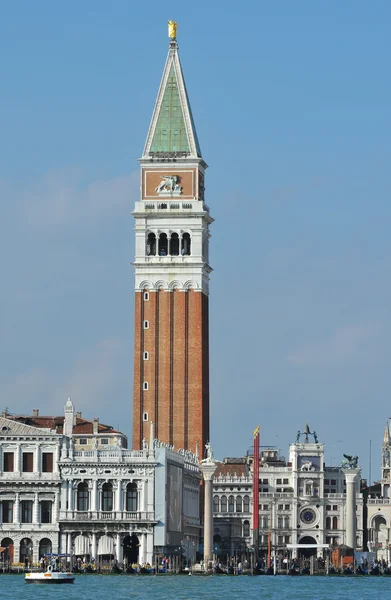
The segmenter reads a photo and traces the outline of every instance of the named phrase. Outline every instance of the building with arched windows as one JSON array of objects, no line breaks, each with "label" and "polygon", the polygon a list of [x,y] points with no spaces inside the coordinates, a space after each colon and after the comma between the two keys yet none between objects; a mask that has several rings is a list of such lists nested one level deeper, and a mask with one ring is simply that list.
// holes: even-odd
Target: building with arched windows
[{"label": "building with arched windows", "polygon": [[[290,445],[288,460],[281,456],[276,447],[261,447],[259,473],[259,556],[267,555],[269,539],[272,550],[283,555],[290,551],[293,557],[300,553],[300,546],[311,545],[320,557],[323,553],[323,547],[332,547],[346,543],[346,481],[342,467],[326,466],[324,462],[324,444],[319,443],[316,434],[311,434],[307,425],[305,432],[298,435],[296,442]],[[214,536],[215,552],[221,556],[241,554],[254,550],[253,517],[253,457],[250,452],[245,458],[225,458],[216,471],[213,484],[214,492],[213,503],[214,511]],[[357,549],[362,549],[364,543],[363,496],[360,492],[360,478],[356,482],[356,507]]]},{"label": "building with arched windows", "polygon": [[198,456],[186,450],[176,450],[168,444],[155,439],[153,425],[149,422],[149,440],[143,439],[141,450],[128,450],[126,436],[96,419],[88,421],[75,411],[72,402],[68,398],[64,417],[41,417],[36,409],[32,416],[15,416],[4,412],[0,418],[0,541],[5,562],[35,564],[46,553],[59,552],[71,555],[73,563],[78,559],[101,565],[112,565],[115,560],[121,567],[134,563],[153,563],[156,552],[174,556],[184,556],[194,562],[200,535],[200,473]]},{"label": "building with arched windows", "polygon": [[368,546],[369,550],[375,552],[378,559],[386,560],[388,564],[391,562],[391,443],[390,424],[391,420],[387,419],[382,446],[381,473],[381,479],[367,490],[367,524]]}]

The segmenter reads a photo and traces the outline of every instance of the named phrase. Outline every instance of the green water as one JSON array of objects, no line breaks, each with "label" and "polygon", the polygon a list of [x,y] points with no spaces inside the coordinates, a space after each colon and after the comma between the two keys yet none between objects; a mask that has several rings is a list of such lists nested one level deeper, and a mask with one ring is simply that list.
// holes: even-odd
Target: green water
[{"label": "green water", "polygon": [[262,576],[255,577],[241,576],[131,576],[113,576],[89,575],[76,576],[75,584],[58,586],[25,584],[23,576],[0,575],[0,600],[98,600],[102,598],[106,600],[226,600],[234,599],[293,600],[371,600],[391,598],[391,577],[366,577],[360,578],[338,577],[296,577],[280,576],[276,577]]}]

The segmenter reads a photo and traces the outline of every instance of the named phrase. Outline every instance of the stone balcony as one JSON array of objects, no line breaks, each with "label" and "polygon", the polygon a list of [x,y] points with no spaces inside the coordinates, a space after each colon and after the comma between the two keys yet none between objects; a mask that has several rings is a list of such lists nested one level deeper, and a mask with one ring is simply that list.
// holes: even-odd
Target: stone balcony
[{"label": "stone balcony", "polygon": [[59,522],[94,522],[107,522],[109,521],[122,522],[126,521],[131,523],[140,522],[156,522],[155,515],[153,512],[138,511],[134,512],[122,511],[111,511],[107,512],[99,511],[87,511],[83,512],[74,510],[60,510],[59,517]]},{"label": "stone balcony", "polygon": [[374,505],[390,505],[391,507],[391,498],[368,498],[367,502],[369,506],[371,504]]},{"label": "stone balcony", "polygon": [[127,450],[119,448],[112,450],[91,450],[75,451],[73,454],[73,461],[65,460],[60,461],[63,468],[69,464],[80,463],[114,463],[118,462],[122,464],[140,464],[140,459],[154,463],[155,461],[152,454],[145,450]]}]

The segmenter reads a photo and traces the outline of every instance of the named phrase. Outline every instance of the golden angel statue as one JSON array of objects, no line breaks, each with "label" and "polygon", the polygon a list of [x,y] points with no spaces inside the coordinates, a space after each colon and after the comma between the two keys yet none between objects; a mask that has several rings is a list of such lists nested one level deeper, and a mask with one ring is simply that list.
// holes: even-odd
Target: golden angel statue
[{"label": "golden angel statue", "polygon": [[168,35],[170,39],[174,40],[176,39],[177,31],[177,22],[169,20],[168,23]]}]

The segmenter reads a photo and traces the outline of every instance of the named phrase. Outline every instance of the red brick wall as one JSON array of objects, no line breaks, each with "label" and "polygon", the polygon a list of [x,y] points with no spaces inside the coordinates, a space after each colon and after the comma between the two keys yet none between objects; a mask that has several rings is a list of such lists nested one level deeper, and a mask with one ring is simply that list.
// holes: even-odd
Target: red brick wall
[{"label": "red brick wall", "polygon": [[[133,448],[137,449],[141,447],[143,436],[149,441],[149,422],[143,422],[143,413],[148,412],[149,421],[154,420],[156,438],[174,445],[176,449],[185,448],[195,452],[197,440],[201,457],[205,444],[209,438],[209,381],[208,298],[202,292],[186,291],[169,291],[149,292],[149,301],[144,301],[144,292],[136,292],[135,313],[134,399],[133,416]],[[149,361],[143,360],[143,351],[149,351]],[[149,388],[147,392],[143,390],[144,381],[148,382]],[[144,320],[149,320],[149,329],[144,329]]]}]

